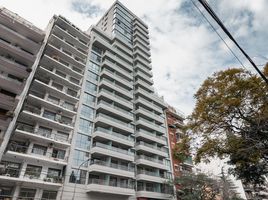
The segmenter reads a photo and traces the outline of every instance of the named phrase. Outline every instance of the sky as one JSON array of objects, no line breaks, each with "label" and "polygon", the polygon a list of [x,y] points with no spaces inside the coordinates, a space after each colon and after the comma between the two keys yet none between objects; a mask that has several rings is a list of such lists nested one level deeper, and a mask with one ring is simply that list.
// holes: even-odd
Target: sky
[{"label": "sky", "polygon": [[[194,107],[195,103],[194,95],[197,90],[205,79],[217,71],[226,69],[232,67],[240,67],[241,65],[235,58],[217,35],[192,4],[191,0],[120,0],[124,5],[148,24],[149,28],[154,80],[156,91],[163,97],[167,103],[183,111],[186,115],[190,114]],[[268,56],[268,47],[267,43],[268,29],[268,21],[267,16],[268,4],[268,0],[209,0],[209,3],[226,26],[244,49],[257,65],[261,65],[265,64]],[[93,24],[97,23],[104,13],[112,4],[115,0],[22,0],[0,0],[0,4],[28,20],[38,27],[44,29],[54,14],[61,15],[65,17],[81,29],[85,31]],[[211,19],[196,0],[193,0],[212,23],[228,45],[235,53],[247,69],[252,70],[252,67],[234,45]]]},{"label": "sky", "polygon": [[[164,96],[165,101],[169,104],[179,109],[187,115],[191,113],[195,104],[195,100],[193,96],[204,80],[214,72],[232,67],[237,67],[241,66],[228,49],[192,4],[191,0],[121,0],[122,3],[148,24],[149,28],[154,80],[156,90],[160,96]],[[267,27],[268,23],[266,12],[268,9],[268,0],[210,0],[209,3],[239,43],[253,59],[258,64],[263,64],[266,62],[268,46],[266,42],[268,31]],[[115,0],[23,0],[0,0],[0,4],[28,20],[38,27],[44,29],[54,14],[62,15],[68,19],[80,28],[85,31],[93,24],[96,24],[103,14],[112,4]],[[223,33],[215,23],[213,24],[248,70],[253,68],[250,65],[227,37]],[[197,0],[193,0],[207,17],[207,14],[197,2]]]}]

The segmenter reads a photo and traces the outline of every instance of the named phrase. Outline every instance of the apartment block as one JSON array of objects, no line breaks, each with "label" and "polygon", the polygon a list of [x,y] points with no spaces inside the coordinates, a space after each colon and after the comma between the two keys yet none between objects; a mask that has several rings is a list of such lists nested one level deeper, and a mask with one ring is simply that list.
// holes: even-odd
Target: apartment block
[{"label": "apartment block", "polygon": [[34,60],[35,65],[31,73],[32,77],[28,87],[24,87],[26,97],[19,100],[20,107],[18,116],[10,130],[10,134],[5,134],[6,145],[1,147],[5,149],[0,165],[0,198],[12,199],[77,200],[122,200],[137,200],[173,199],[173,188],[168,183],[173,177],[173,169],[171,163],[167,123],[165,111],[168,107],[164,100],[156,94],[153,86],[152,71],[148,26],[117,0],[95,26],[91,26],[87,32],[83,32],[63,16],[54,16],[49,23],[42,38],[44,42],[39,51],[40,58]]}]

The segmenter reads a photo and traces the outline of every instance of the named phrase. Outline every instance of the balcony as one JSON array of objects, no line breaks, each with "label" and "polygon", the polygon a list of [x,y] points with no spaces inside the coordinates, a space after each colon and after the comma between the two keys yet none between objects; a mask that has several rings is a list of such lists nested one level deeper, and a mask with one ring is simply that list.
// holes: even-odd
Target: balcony
[{"label": "balcony", "polygon": [[135,112],[137,116],[147,117],[152,119],[153,120],[158,121],[156,122],[164,124],[165,123],[165,119],[163,115],[164,114],[157,114],[152,111],[150,111],[146,109],[145,109],[142,107],[138,107],[138,108]]},{"label": "balcony", "polygon": [[123,67],[130,72],[134,71],[133,70],[133,68],[131,64],[126,62],[126,61],[123,60],[118,57],[110,52],[106,51],[103,56],[103,58],[107,57],[111,59],[118,64]]},{"label": "balcony", "polygon": [[19,123],[18,125],[17,123],[17,127],[15,130],[15,134],[20,137],[30,139],[34,141],[38,141],[44,143],[46,142],[47,144],[54,143],[56,146],[66,148],[70,146],[70,142],[68,139],[61,137],[56,133],[52,134],[44,133],[38,130],[35,130],[34,127],[26,124],[23,124]]},{"label": "balcony", "polygon": [[142,129],[148,129],[150,131],[158,131],[156,132],[164,134],[166,133],[166,129],[162,126],[158,125],[151,121],[147,120],[143,118],[138,118],[140,119],[137,119],[136,123],[137,127],[141,127],[140,126],[144,128]]},{"label": "balcony", "polygon": [[111,163],[100,160],[92,160],[90,165],[89,168],[89,172],[97,172],[107,174],[107,173],[110,174],[118,176],[122,176],[132,178],[134,178],[134,167],[129,167],[122,165]]},{"label": "balcony", "polygon": [[135,48],[133,55],[134,53],[134,57],[139,58],[143,61],[142,62],[146,64],[146,65],[150,65],[151,61],[150,55],[149,57],[148,54],[141,50],[142,49],[137,48],[136,50]]},{"label": "balcony", "polygon": [[[39,150],[34,148],[30,148],[27,146],[20,145],[15,143],[9,143],[7,149],[6,157],[13,159],[25,160],[34,161],[34,162],[37,161],[44,164],[50,163],[53,164],[60,165],[64,166],[67,165],[67,157],[62,157],[57,154],[55,154],[48,152],[39,152]],[[31,153],[34,152],[36,153]]]},{"label": "balcony", "polygon": [[[137,70],[141,71],[144,75],[142,76],[146,77],[149,76],[147,77],[152,78],[153,75],[151,70],[148,69],[139,63],[136,63],[134,67],[134,70],[135,68],[137,73]],[[151,85],[153,84],[151,83],[147,83]]]},{"label": "balcony", "polygon": [[137,173],[136,178],[137,180],[141,180],[145,181],[161,183],[168,182],[169,178],[170,177],[163,175],[165,174],[157,174],[159,173],[143,170],[138,170]]},{"label": "balcony", "polygon": [[167,145],[167,141],[166,137],[157,135],[158,134],[155,134],[145,130],[141,130],[137,131],[135,135],[137,139],[138,138],[144,138],[144,139],[158,143],[162,145]]},{"label": "balcony", "polygon": [[146,165],[150,167],[153,166],[156,168],[160,169],[167,170],[170,168],[164,164],[163,160],[155,159],[155,158],[143,155],[138,155],[135,160],[137,165],[141,164],[142,165]]},{"label": "balcony", "polygon": [[96,141],[93,145],[91,149],[91,154],[100,154],[110,156],[121,159],[127,160],[133,162],[134,160],[134,153],[130,151],[123,149],[112,146],[105,144],[97,142]]},{"label": "balcony", "polygon": [[130,48],[123,45],[119,42],[118,41],[114,41],[113,46],[119,47],[121,49],[130,55],[132,55],[133,51],[132,53],[132,50],[128,49]]},{"label": "balcony", "polygon": [[9,168],[4,168],[0,170],[0,181],[4,181],[4,183],[10,183],[19,184],[25,186],[31,187],[34,185],[41,188],[46,189],[53,189],[61,187],[63,182],[63,177],[57,176],[51,177],[44,174],[33,172],[26,172],[29,174],[23,174],[25,173],[17,169]]},{"label": "balcony", "polygon": [[22,83],[8,77],[3,75],[0,75],[0,82],[1,88],[5,89],[6,90],[16,94],[20,94],[21,93],[23,89],[23,85]]},{"label": "balcony", "polygon": [[107,103],[106,101],[100,100],[97,105],[96,110],[106,110],[103,112],[109,112],[107,113],[111,116],[113,116],[118,119],[122,119],[126,121],[131,122],[134,120],[134,117],[132,112],[119,107],[114,105],[114,104]]},{"label": "balcony", "polygon": [[41,108],[36,107],[27,105],[25,106],[24,106],[23,110],[20,116],[23,119],[27,119],[31,121],[38,121],[48,125],[49,126],[57,128],[61,130],[67,130],[69,131],[73,129],[73,124],[69,122],[64,120],[62,117],[58,117],[58,119],[51,119],[41,115]]},{"label": "balcony", "polygon": [[116,102],[125,107],[132,110],[133,109],[133,105],[132,101],[130,101],[118,95],[113,92],[110,91],[103,88],[102,87],[99,91],[98,95],[97,95],[99,99],[102,99],[102,97],[106,97],[104,98],[108,100],[114,100],[112,101]]},{"label": "balcony", "polygon": [[86,53],[87,49],[88,51],[88,46],[84,43],[79,40],[76,36],[74,36],[71,34],[65,29],[64,29],[56,24],[57,25],[54,25],[53,31],[57,34],[62,35],[65,39],[66,37],[66,40],[70,41],[75,45],[76,45],[78,49],[82,49],[83,50],[82,52]]},{"label": "balcony", "polygon": [[141,151],[150,152],[150,153],[164,157],[168,157],[168,150],[167,148],[159,147],[155,145],[150,144],[142,141],[140,141],[136,143],[136,151]]},{"label": "balcony", "polygon": [[138,187],[138,189],[136,193],[136,197],[138,197],[143,198],[141,197],[148,198],[164,200],[169,200],[173,198],[173,196],[172,191],[166,191],[168,192],[162,191],[157,191],[156,188],[152,187]]},{"label": "balcony", "polygon": [[120,86],[114,82],[110,81],[111,80],[105,79],[104,78],[100,81],[99,85],[100,87],[103,86],[110,88],[118,92],[126,97],[126,98],[133,99],[133,90],[128,90]]},{"label": "balcony", "polygon": [[147,108],[151,109],[160,114],[164,113],[163,112],[162,108],[157,105],[153,102],[147,100],[139,96],[136,100],[136,101],[135,103],[139,105],[140,104],[144,107],[149,107]]},{"label": "balcony", "polygon": [[[151,85],[153,84],[153,80],[150,78],[152,77],[140,71],[137,71],[135,75],[136,77],[140,78],[144,81]],[[138,65],[137,63],[136,65]]]},{"label": "balcony", "polygon": [[141,79],[137,79],[139,80],[136,80],[135,85],[139,87],[140,88],[141,87],[146,89],[144,90],[150,90],[148,91],[153,93],[154,92],[154,88],[149,84],[144,81],[141,80]]},{"label": "balcony", "polygon": [[[149,58],[151,56],[150,49],[149,48],[145,48],[145,46],[141,44],[141,42],[140,41],[136,42],[138,41],[134,42],[134,49],[141,49],[139,50],[143,51],[143,53],[147,55]],[[149,44],[148,42],[147,44]]]},{"label": "balcony", "polygon": [[117,72],[122,76],[127,79],[131,81],[132,79],[133,81],[133,73],[128,72],[130,71],[125,70],[120,67],[115,63],[112,62],[107,59],[106,59],[102,62],[101,66],[107,68],[107,66]]},{"label": "balcony", "polygon": [[138,41],[139,42],[142,44],[144,44],[144,46],[146,46],[149,51],[150,49],[149,44],[150,44],[149,40],[148,35],[144,34],[139,30],[135,29],[133,33],[133,41],[134,43]]},{"label": "balcony", "polygon": [[128,136],[115,132],[114,132],[111,130],[106,129],[99,127],[97,127],[92,135],[92,138],[97,138],[99,137],[113,141],[117,143],[119,143],[132,147],[134,147],[134,138],[130,136]]},{"label": "balcony", "polygon": [[45,67],[55,68],[69,75],[78,79],[79,81],[83,76],[83,71],[81,71],[81,73],[74,70],[72,66],[67,62],[64,61],[60,59],[56,56],[55,56],[44,54],[44,55],[41,60],[41,65]]},{"label": "balcony", "polygon": [[101,77],[105,77],[105,76],[109,78],[113,78],[116,82],[117,81],[130,89],[133,89],[133,82],[131,81],[127,81],[129,80],[123,79],[125,78],[116,74],[118,73],[115,73],[110,70],[106,68],[105,68],[101,71],[100,75]]},{"label": "balcony", "polygon": [[104,180],[105,179],[94,179],[90,178],[88,183],[87,190],[89,192],[96,192],[112,194],[118,195],[131,196],[135,195],[134,185],[130,185],[117,182]]},{"label": "balcony", "polygon": [[139,88],[135,91],[135,94],[139,94],[143,96],[145,98],[149,98],[150,100],[155,102],[155,104],[156,104],[163,108],[167,108],[167,104],[164,102],[163,98],[159,97],[157,94],[148,92],[143,89]]}]

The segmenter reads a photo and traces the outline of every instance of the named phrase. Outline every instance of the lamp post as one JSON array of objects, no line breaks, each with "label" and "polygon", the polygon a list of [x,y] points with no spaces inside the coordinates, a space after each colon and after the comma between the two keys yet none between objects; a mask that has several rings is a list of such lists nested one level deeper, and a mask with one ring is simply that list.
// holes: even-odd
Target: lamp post
[{"label": "lamp post", "polygon": [[78,168],[75,179],[75,183],[74,188],[72,200],[75,200],[75,194],[76,190],[77,180],[78,174],[82,165],[87,162],[91,160],[91,158],[90,158],[86,160],[81,163]]}]

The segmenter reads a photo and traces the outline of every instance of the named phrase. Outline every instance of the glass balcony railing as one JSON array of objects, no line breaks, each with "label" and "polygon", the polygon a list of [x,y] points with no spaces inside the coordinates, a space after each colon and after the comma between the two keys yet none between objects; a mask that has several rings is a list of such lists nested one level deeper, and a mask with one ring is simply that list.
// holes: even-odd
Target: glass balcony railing
[{"label": "glass balcony railing", "polygon": [[127,155],[134,156],[134,152],[129,151],[124,149],[122,149],[115,147],[105,144],[97,142],[95,142],[94,144],[93,142],[93,147],[98,147],[106,149],[120,153]]},{"label": "glass balcony railing", "polygon": [[134,184],[128,184],[124,182],[116,181],[111,181],[113,180],[107,181],[109,180],[101,179],[89,178],[88,184],[93,184],[104,185],[108,186],[117,187],[129,189],[134,189]]},{"label": "glass balcony railing", "polygon": [[124,126],[126,126],[133,129],[134,127],[135,126],[129,123],[124,122],[122,121],[109,116],[101,113],[99,113],[95,116],[98,117],[102,117],[112,121],[120,124]]},{"label": "glass balcony railing", "polygon": [[98,102],[98,106],[99,104],[103,104],[106,105],[114,109],[124,113],[125,114],[129,115],[129,116],[133,117],[133,113],[130,112],[119,107],[109,103],[102,100]]},{"label": "glass balcony railing", "polygon": [[126,98],[121,97],[118,95],[117,95],[114,93],[108,90],[101,88],[99,92],[103,92],[102,91],[111,95],[122,101],[124,101],[126,103],[130,104],[131,102],[131,101],[124,99]]},{"label": "glass balcony railing", "polygon": [[151,132],[141,129],[136,132],[138,133],[144,133],[150,136],[155,137],[164,141],[166,141],[166,137],[157,135]]},{"label": "glass balcony railing", "polygon": [[104,128],[98,127],[95,129],[95,131],[99,131],[104,133],[109,134],[122,139],[132,141],[134,142],[134,138],[132,137],[126,136],[112,131]]},{"label": "glass balcony railing", "polygon": [[137,154],[136,159],[143,159],[153,162],[161,164],[164,164],[162,160],[159,160],[148,156],[142,155],[138,155]]},{"label": "glass balcony railing", "polygon": [[160,129],[162,130],[160,131],[165,131],[165,128],[163,126],[155,124],[154,122],[148,120],[143,118],[141,118],[137,119],[143,122],[145,122]]},{"label": "glass balcony railing", "polygon": [[111,84],[112,85],[113,85],[122,90],[130,94],[133,94],[133,90],[128,90],[120,86],[114,82],[109,80],[105,78],[103,78],[99,81],[105,81]]},{"label": "glass balcony railing", "polygon": [[137,170],[137,174],[144,174],[150,176],[158,177],[161,178],[165,178],[165,179],[169,178],[168,175],[164,174],[162,174],[158,173],[145,170]]},{"label": "glass balcony railing", "polygon": [[136,143],[136,145],[140,145],[145,146],[156,150],[160,150],[159,151],[167,153],[168,152],[166,148],[162,148],[151,144],[146,143],[142,141],[140,141]]},{"label": "glass balcony railing", "polygon": [[91,165],[95,164],[98,165],[110,167],[116,169],[118,169],[126,171],[134,172],[134,166],[130,167],[123,165],[116,164],[114,163],[110,163],[105,161],[99,160],[92,160],[91,163]]}]

